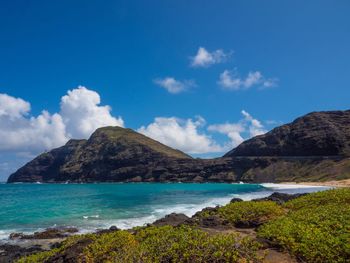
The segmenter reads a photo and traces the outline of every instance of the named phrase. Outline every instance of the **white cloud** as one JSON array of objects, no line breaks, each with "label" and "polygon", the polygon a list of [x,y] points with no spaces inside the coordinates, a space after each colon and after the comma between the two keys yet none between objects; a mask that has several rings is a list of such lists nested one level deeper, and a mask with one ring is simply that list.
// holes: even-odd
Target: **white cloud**
[{"label": "white cloud", "polygon": [[10,118],[19,118],[30,110],[30,104],[20,98],[15,98],[6,94],[0,94],[0,117],[2,116],[6,116]]},{"label": "white cloud", "polygon": [[189,119],[185,120],[174,117],[167,118],[163,117],[159,117],[155,118],[154,122],[147,126],[143,126],[137,131],[160,142],[169,146],[191,154],[203,154],[219,152],[224,152],[229,150],[243,142],[244,140],[266,132],[266,131],[260,121],[252,117],[249,113],[242,109],[241,113],[244,117],[236,123],[227,123],[215,124],[207,126],[206,129],[208,133],[217,132],[226,135],[229,140],[225,142],[219,143],[209,134],[204,132],[206,123],[204,119],[198,116],[195,120]]},{"label": "white cloud", "polygon": [[156,117],[153,123],[147,126],[143,126],[137,131],[145,135],[161,142],[173,148],[178,149],[187,153],[196,154],[208,153],[215,152],[222,152],[223,148],[216,143],[210,136],[199,132],[199,128],[203,126],[205,122],[203,118],[199,117],[195,120],[190,119],[184,120],[174,117],[167,118],[163,117]]},{"label": "white cloud", "polygon": [[111,110],[110,106],[99,106],[101,100],[98,93],[81,86],[80,85],[77,89],[69,90],[66,95],[62,97],[60,105],[61,109],[60,113],[66,126],[66,129],[69,137],[76,138],[86,138],[90,136],[93,131],[100,127],[107,126],[124,126],[124,120],[120,117],[116,118],[112,116],[110,112]]},{"label": "white cloud", "polygon": [[224,88],[224,89],[231,90],[237,90],[248,89],[254,86],[259,86],[262,88],[267,88],[272,87],[277,85],[277,79],[265,78],[260,71],[249,72],[247,76],[247,77],[242,79],[239,75],[236,70],[231,71],[227,70],[225,70],[225,71],[221,73],[219,79],[218,84]]},{"label": "white cloud", "polygon": [[164,78],[159,78],[154,80],[154,83],[165,89],[170,93],[175,94],[177,94],[187,90],[192,87],[195,87],[196,85],[194,81],[195,80],[189,80],[179,81],[172,77],[166,77]]},{"label": "white cloud", "polygon": [[199,47],[197,54],[193,57],[191,57],[191,66],[194,67],[207,67],[211,65],[220,63],[225,62],[232,53],[233,52],[226,53],[221,49],[216,50],[212,52],[207,51],[204,47]]},{"label": "white cloud", "polygon": [[252,137],[266,133],[266,131],[260,121],[252,117],[249,113],[244,110],[240,111],[245,118],[245,119],[249,124],[249,129],[250,137]]},{"label": "white cloud", "polygon": [[241,114],[243,115],[243,119],[242,119],[236,123],[232,123],[216,124],[208,126],[208,131],[217,132],[224,134],[230,139],[230,142],[225,144],[225,148],[229,148],[236,147],[245,140],[258,135],[265,133],[266,131],[260,121],[252,117],[249,113],[242,109]]},{"label": "white cloud", "polygon": [[60,115],[56,113],[52,115],[45,111],[36,117],[26,117],[25,115],[29,114],[29,108],[27,111],[23,111],[21,116],[14,112],[13,115],[6,115],[0,116],[0,136],[1,140],[0,147],[0,151],[36,152],[42,151],[46,149],[50,149],[64,144],[67,140],[65,130],[65,126]]},{"label": "white cloud", "polygon": [[70,138],[87,138],[93,131],[99,127],[110,125],[117,126],[123,126],[123,121],[120,117],[116,118],[111,115],[109,106],[99,106],[100,102],[100,96],[94,91],[89,90],[84,87],[80,87],[70,91],[66,95],[61,98],[61,109],[59,113],[50,114],[48,111],[44,110],[37,116],[30,116],[30,103],[19,98],[15,98],[5,94],[0,94],[0,152],[10,152],[15,153],[19,156],[25,156],[30,157],[39,153],[62,145]]},{"label": "white cloud", "polygon": [[231,142],[229,143],[228,147],[234,147],[238,145],[244,141],[244,140],[241,133],[245,132],[245,128],[243,124],[239,123],[226,123],[222,124],[217,124],[211,125],[208,127],[208,131],[212,131],[227,135],[229,138]]}]

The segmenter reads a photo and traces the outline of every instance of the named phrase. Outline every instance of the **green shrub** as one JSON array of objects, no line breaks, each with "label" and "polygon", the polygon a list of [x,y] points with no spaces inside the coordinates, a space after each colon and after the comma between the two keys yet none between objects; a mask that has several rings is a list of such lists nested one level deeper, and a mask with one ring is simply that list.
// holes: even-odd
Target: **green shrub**
[{"label": "green shrub", "polygon": [[285,213],[282,207],[274,202],[270,201],[246,201],[244,202],[239,202],[231,203],[219,209],[219,214],[233,224],[244,224],[248,226],[251,225],[258,225],[266,222],[267,221],[280,216]]},{"label": "green shrub", "polygon": [[308,194],[285,203],[285,208],[292,210],[296,210],[304,208],[308,208],[317,207],[324,205],[330,204],[343,206],[346,205],[350,205],[350,188],[341,188],[339,189],[335,189]]},{"label": "green shrub", "polygon": [[284,206],[290,209],[289,213],[282,217],[267,223],[258,229],[258,236],[269,240],[281,247],[287,250],[304,261],[311,262],[349,262],[350,254],[350,189],[339,189],[315,193],[287,202]]},{"label": "green shrub", "polygon": [[137,233],[136,238],[140,243],[141,262],[217,262],[244,262],[258,262],[260,259],[256,253],[260,246],[258,243],[248,238],[240,238],[236,233],[216,235],[211,236],[206,232],[186,226],[176,227],[165,226],[161,227],[152,227],[144,229]]},{"label": "green shrub", "polygon": [[[261,245],[247,237],[241,238],[237,233],[226,234],[210,235],[202,230],[194,229],[188,226],[175,227],[169,226],[151,227],[141,229],[134,235],[126,231],[120,231],[98,235],[94,234],[88,235],[92,242],[83,249],[81,254],[76,258],[78,262],[108,262],[133,263],[182,262],[258,262],[262,259],[256,254]],[[60,248],[57,248],[47,252],[39,253],[22,259],[18,262],[49,262],[51,257],[62,253],[80,240],[87,237],[80,236],[73,239],[67,239]]]},{"label": "green shrub", "polygon": [[135,262],[135,260],[138,256],[137,249],[138,251],[138,243],[135,239],[133,235],[126,231],[118,231],[114,232],[108,233],[102,235],[84,249],[82,258],[84,259],[84,262],[109,262],[122,263]]}]

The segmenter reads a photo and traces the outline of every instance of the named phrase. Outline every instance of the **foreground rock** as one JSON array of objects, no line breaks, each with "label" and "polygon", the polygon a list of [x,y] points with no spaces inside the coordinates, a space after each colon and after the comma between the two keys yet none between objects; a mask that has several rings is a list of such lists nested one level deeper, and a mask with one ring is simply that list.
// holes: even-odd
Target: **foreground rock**
[{"label": "foreground rock", "polygon": [[152,225],[157,226],[162,226],[166,225],[177,226],[184,223],[185,221],[189,219],[189,217],[184,214],[180,213],[180,214],[175,213],[171,213],[160,219],[152,223]]},{"label": "foreground rock", "polygon": [[19,239],[23,240],[38,239],[47,239],[64,238],[80,231],[76,228],[70,227],[72,228],[49,228],[43,231],[39,232],[34,232],[34,234],[29,234],[29,235],[21,233],[11,233],[9,237],[12,240]]},{"label": "foreground rock", "polygon": [[291,194],[275,192],[269,196],[264,198],[254,199],[251,201],[271,201],[275,202],[279,204],[282,204],[288,201],[292,200],[301,196],[306,195],[306,193],[295,194]]},{"label": "foreground rock", "polygon": [[13,262],[21,257],[23,257],[35,253],[43,251],[43,249],[39,246],[22,247],[17,245],[6,244],[2,244],[1,246],[0,244],[0,263],[4,263]]}]

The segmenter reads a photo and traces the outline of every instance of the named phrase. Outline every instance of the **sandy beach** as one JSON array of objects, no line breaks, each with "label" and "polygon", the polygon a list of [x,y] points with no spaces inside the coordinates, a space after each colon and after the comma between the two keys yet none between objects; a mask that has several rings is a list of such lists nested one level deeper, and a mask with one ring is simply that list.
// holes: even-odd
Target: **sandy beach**
[{"label": "sandy beach", "polygon": [[319,186],[323,186],[338,187],[350,187],[350,179],[347,179],[343,180],[337,180],[322,182],[284,182],[280,184],[283,184],[300,185]]}]

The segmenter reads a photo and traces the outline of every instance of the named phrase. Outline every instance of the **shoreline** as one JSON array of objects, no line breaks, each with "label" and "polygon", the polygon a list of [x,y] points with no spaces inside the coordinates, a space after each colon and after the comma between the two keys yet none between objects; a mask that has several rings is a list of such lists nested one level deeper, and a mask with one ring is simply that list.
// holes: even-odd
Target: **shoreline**
[{"label": "shoreline", "polygon": [[[36,232],[43,232],[49,229],[62,229],[71,227],[78,229],[77,233],[72,234],[74,235],[78,234],[95,233],[99,231],[108,229],[111,227],[116,227],[123,230],[129,230],[135,227],[141,227],[160,219],[169,214],[176,213],[184,214],[189,217],[204,209],[227,205],[233,198],[238,198],[244,201],[250,201],[255,199],[259,199],[267,197],[276,192],[289,194],[308,193],[315,192],[304,190],[308,188],[320,188],[319,192],[335,186],[322,183],[318,184],[310,182],[302,183],[287,182],[285,183],[252,183],[253,185],[258,184],[264,187],[268,191],[245,193],[239,195],[233,194],[235,195],[219,198],[225,201],[219,202],[215,199],[208,201],[197,207],[198,209],[189,212],[176,209],[176,207],[160,217],[152,217],[151,213],[145,222],[137,224],[132,224],[127,227],[120,224],[114,223],[110,225],[104,225],[99,227],[86,229],[76,225],[69,226],[65,225],[59,226],[55,225],[51,227],[44,227],[31,231],[17,231],[14,229],[9,232],[6,230],[0,230],[0,232],[7,232],[6,234],[2,233],[3,236],[7,235],[7,238],[0,238],[0,244],[4,244],[9,243],[19,245],[24,240],[10,240],[9,235],[13,233],[22,233],[26,235],[30,235]],[[121,221],[130,221],[130,217],[129,220],[125,219],[121,219]],[[243,183],[246,185],[251,184],[251,183]],[[140,218],[131,218],[135,220]],[[241,183],[234,183],[237,184],[243,184]],[[35,239],[31,240],[35,242]]]},{"label": "shoreline", "polygon": [[308,186],[316,186],[335,187],[350,187],[350,179],[346,179],[342,180],[334,180],[322,182],[284,182],[278,183],[276,184],[294,185],[303,186],[301,185]]}]

